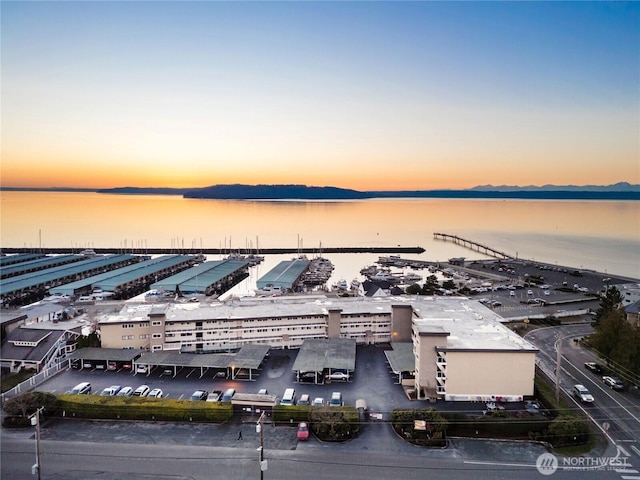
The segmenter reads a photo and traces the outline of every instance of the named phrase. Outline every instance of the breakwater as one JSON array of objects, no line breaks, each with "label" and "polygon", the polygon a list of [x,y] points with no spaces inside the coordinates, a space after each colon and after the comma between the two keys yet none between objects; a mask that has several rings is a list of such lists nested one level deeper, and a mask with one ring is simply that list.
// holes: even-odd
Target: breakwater
[{"label": "breakwater", "polygon": [[[97,254],[121,254],[125,253],[144,255],[183,254],[190,255],[200,254],[209,255],[227,255],[232,253],[269,255],[284,254],[303,254],[307,255],[368,253],[383,254],[399,254],[403,253],[416,254],[424,253],[425,249],[421,247],[385,247],[379,246],[377,247],[324,247],[320,250],[316,248],[261,248],[258,252],[241,249],[233,249],[207,248],[197,249],[155,248],[133,249],[111,248],[91,248]],[[79,254],[81,250],[70,248],[27,248],[4,247],[0,250],[4,254],[36,253],[51,254]]]}]

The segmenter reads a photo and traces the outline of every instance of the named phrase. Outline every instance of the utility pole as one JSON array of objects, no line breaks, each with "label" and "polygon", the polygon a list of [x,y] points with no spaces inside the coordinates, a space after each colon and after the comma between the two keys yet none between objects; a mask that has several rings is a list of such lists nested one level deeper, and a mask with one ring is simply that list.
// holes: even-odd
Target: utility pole
[{"label": "utility pole", "polygon": [[30,416],[31,424],[36,427],[36,433],[35,437],[36,443],[36,463],[32,467],[32,475],[37,475],[37,479],[41,480],[41,474],[40,451],[40,415],[44,408],[45,407],[39,407],[34,414]]},{"label": "utility pole", "polygon": [[560,383],[561,371],[562,349],[562,341],[563,339],[560,332],[558,334],[558,338],[556,350],[557,350],[556,369],[556,402],[559,406],[560,392]]},{"label": "utility pole", "polygon": [[264,473],[267,469],[267,462],[264,458],[264,421],[265,411],[263,410],[256,424],[256,430],[260,435],[260,446],[257,450],[259,451],[260,476],[260,480],[264,480]]}]

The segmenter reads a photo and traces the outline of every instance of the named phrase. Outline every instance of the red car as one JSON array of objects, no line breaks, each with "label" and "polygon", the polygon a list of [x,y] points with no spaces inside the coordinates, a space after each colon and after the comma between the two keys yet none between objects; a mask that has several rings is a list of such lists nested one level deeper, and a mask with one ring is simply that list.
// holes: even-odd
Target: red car
[{"label": "red car", "polygon": [[307,440],[309,436],[309,432],[308,425],[306,422],[300,422],[298,425],[297,435],[297,439],[301,441],[305,441]]}]

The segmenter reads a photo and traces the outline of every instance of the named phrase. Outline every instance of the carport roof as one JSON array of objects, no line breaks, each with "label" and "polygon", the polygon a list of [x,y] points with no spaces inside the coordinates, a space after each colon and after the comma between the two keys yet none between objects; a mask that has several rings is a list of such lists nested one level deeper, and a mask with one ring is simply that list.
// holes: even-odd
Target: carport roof
[{"label": "carport roof", "polygon": [[155,352],[144,352],[140,358],[135,361],[139,364],[152,365],[175,366],[209,368],[227,368],[232,367],[236,369],[258,369],[269,349],[269,346],[255,345],[245,345],[236,353],[222,353],[200,354],[181,353],[165,351]]},{"label": "carport roof", "polygon": [[353,371],[355,367],[356,344],[354,339],[338,338],[331,338],[327,339],[305,339],[293,365],[293,371],[306,372],[321,372],[325,369],[338,370],[346,370]]},{"label": "carport roof", "polygon": [[118,349],[88,347],[77,350],[68,356],[72,359],[104,361],[110,360],[115,361],[132,361],[140,356],[141,352],[138,350]]},{"label": "carport roof", "polygon": [[392,343],[392,350],[385,350],[385,354],[394,373],[399,373],[407,371],[415,371],[415,357],[413,351],[413,344],[408,342],[400,342],[398,343]]}]

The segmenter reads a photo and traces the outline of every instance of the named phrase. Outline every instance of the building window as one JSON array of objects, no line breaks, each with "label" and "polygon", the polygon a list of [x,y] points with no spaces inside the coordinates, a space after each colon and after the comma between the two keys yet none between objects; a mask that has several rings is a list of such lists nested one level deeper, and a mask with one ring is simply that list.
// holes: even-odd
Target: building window
[{"label": "building window", "polygon": [[162,334],[160,333],[153,333],[152,336],[153,340],[154,339],[162,338]]},{"label": "building window", "polygon": [[153,326],[161,326],[162,324],[162,322],[160,321],[154,320],[156,321],[152,321],[151,324]]},{"label": "building window", "polygon": [[152,347],[152,351],[157,351],[162,350],[162,345],[155,345]]},{"label": "building window", "polygon": [[133,335],[123,335],[122,338],[122,340],[132,340],[136,337]]}]

